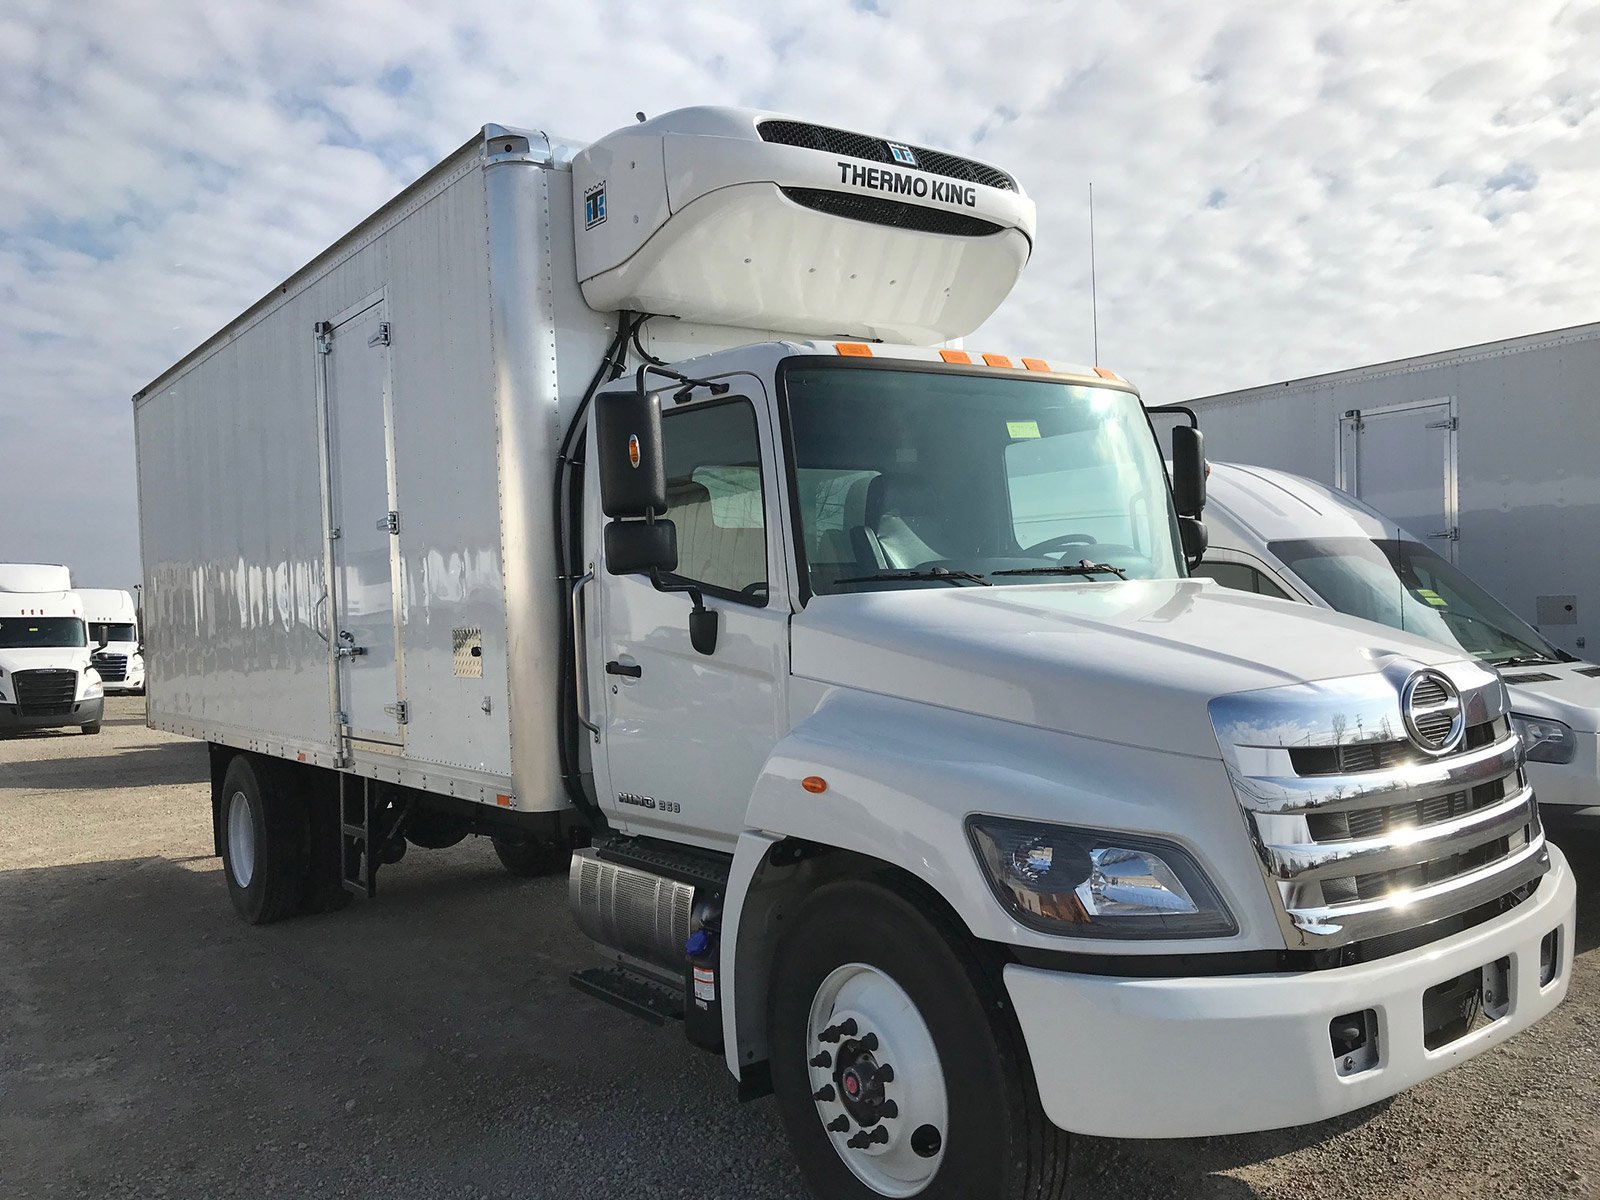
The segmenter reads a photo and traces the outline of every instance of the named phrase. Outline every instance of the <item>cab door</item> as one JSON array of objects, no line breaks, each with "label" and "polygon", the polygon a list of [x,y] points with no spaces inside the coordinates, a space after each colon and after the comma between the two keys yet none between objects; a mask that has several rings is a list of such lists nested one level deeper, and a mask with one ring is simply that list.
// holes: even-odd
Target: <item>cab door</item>
[{"label": "cab door", "polygon": [[662,432],[667,470],[669,513],[677,531],[678,567],[665,583],[699,588],[706,606],[719,614],[715,651],[703,655],[690,642],[691,597],[684,591],[659,591],[647,576],[611,576],[601,562],[593,565],[600,628],[588,661],[589,695],[604,695],[595,759],[598,799],[624,833],[669,835],[685,842],[730,849],[743,827],[751,792],[771,749],[783,732],[783,685],[787,672],[788,591],[780,582],[779,495],[773,426],[764,391],[753,377],[734,380],[734,395],[698,397],[663,413]]}]

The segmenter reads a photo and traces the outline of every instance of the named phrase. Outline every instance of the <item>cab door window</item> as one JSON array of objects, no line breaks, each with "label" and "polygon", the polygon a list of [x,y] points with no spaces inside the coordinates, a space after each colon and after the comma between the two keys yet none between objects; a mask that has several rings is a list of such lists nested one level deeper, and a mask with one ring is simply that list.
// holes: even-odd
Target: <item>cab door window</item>
[{"label": "cab door window", "polygon": [[700,586],[709,593],[760,606],[766,605],[768,588],[766,518],[757,420],[752,403],[742,397],[664,413],[662,431],[667,476],[668,516],[676,526],[679,562],[673,578]]},{"label": "cab door window", "polygon": [[1287,593],[1260,570],[1242,563],[1214,561],[1204,561],[1190,571],[1192,575],[1210,578],[1227,588],[1284,599],[1290,599]]}]

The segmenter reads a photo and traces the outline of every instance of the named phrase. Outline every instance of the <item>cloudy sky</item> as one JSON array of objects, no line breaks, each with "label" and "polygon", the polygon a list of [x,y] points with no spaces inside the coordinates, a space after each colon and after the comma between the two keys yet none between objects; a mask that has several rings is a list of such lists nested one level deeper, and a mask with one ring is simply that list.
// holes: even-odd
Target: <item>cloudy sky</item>
[{"label": "cloudy sky", "polygon": [[130,394],[487,121],[533,126],[588,140],[647,113],[698,103],[750,105],[978,155],[1012,169],[1039,203],[1039,243],[1019,289],[969,345],[1087,360],[1090,354],[1085,186],[1095,183],[1102,357],[1162,401],[1600,319],[1600,4],[1547,0],[1342,0],[1338,3],[874,0],[654,0],[423,0],[314,5],[285,0],[0,0],[0,560],[68,561],[81,585],[129,586],[139,578]]}]

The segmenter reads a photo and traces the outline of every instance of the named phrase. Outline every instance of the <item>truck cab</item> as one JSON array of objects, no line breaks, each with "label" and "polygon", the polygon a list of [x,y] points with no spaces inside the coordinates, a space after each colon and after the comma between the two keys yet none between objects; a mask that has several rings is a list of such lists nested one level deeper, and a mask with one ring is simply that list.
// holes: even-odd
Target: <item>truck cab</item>
[{"label": "truck cab", "polygon": [[92,735],[100,732],[104,700],[101,679],[92,665],[82,600],[72,591],[26,592],[0,591],[0,733],[75,726]]},{"label": "truck cab", "polygon": [[1252,466],[1212,463],[1209,517],[1211,548],[1197,572],[1231,588],[1292,600],[1370,620],[1457,648],[1498,670],[1508,689],[1514,723],[1526,748],[1528,774],[1547,820],[1600,825],[1600,667],[1561,651],[1422,540],[1369,505],[1337,489],[1285,472]]},{"label": "truck cab", "polygon": [[132,594],[123,590],[78,588],[77,593],[84,604],[93,661],[107,694],[142,693],[145,685],[145,667],[136,606]]}]

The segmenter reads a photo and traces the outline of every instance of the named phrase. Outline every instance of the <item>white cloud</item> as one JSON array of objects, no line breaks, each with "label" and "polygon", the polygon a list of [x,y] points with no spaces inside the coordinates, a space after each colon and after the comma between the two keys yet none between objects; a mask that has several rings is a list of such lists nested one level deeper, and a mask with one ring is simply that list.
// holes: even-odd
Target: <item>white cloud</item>
[{"label": "white cloud", "polygon": [[0,479],[0,557],[67,557],[86,581],[131,582],[137,572],[129,394],[488,120],[537,126],[589,139],[647,112],[699,102],[749,104],[979,154],[1015,171],[1040,204],[1040,239],[1024,283],[972,344],[1083,359],[1090,356],[1086,184],[1095,181],[1102,357],[1163,400],[1595,319],[1600,267],[1592,198],[1600,188],[1600,13],[1594,5],[1540,0],[1505,6],[1359,0],[1348,3],[985,3],[798,0],[776,7],[712,0],[694,4],[343,3],[12,0],[0,14],[0,419],[8,452]]}]

